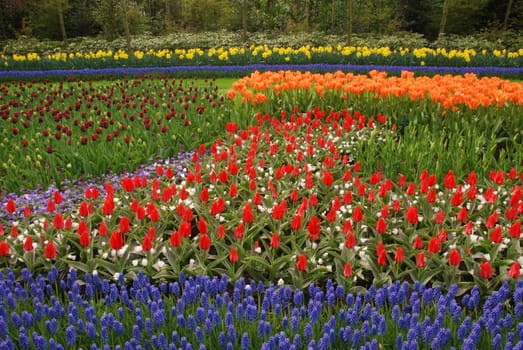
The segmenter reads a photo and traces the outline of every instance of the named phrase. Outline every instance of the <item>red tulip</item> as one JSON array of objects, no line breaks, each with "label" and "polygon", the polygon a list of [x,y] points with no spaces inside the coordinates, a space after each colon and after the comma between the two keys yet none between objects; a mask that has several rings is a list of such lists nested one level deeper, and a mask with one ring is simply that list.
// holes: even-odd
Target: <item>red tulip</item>
[{"label": "red tulip", "polygon": [[245,223],[249,223],[254,221],[254,217],[252,212],[252,208],[249,202],[247,202],[244,207],[243,212],[243,220]]},{"label": "red tulip", "polygon": [[494,191],[490,186],[485,192],[484,197],[488,203],[493,204],[496,202],[497,198],[497,196]]},{"label": "red tulip", "polygon": [[381,217],[380,217],[377,222],[376,225],[376,231],[381,234],[385,233],[387,230],[387,224],[385,220]]},{"label": "red tulip", "polygon": [[182,219],[185,221],[191,222],[193,218],[193,213],[191,208],[184,208],[182,216]]},{"label": "red tulip", "polygon": [[313,215],[310,220],[307,226],[308,234],[309,232],[309,237],[311,241],[317,241],[319,238],[321,228],[319,219],[317,216]]},{"label": "red tulip", "polygon": [[108,230],[107,226],[104,221],[101,221],[98,230],[98,234],[101,236],[106,236],[108,232]]},{"label": "red tulip", "polygon": [[287,210],[287,204],[285,200],[283,200],[280,204],[276,203],[273,208],[272,211],[271,216],[275,219],[279,220],[283,218]]},{"label": "red tulip", "polygon": [[34,249],[33,244],[32,237],[28,235],[24,241],[23,245],[23,249],[26,251],[32,251]]},{"label": "red tulip", "polygon": [[454,248],[450,250],[449,255],[449,264],[453,266],[455,266],[459,265],[461,261],[461,257],[459,251],[455,248]]},{"label": "red tulip", "polygon": [[297,263],[296,261],[296,266],[299,271],[305,271],[307,268],[308,263],[306,254],[302,253],[298,258]]},{"label": "red tulip", "polygon": [[489,261],[485,261],[480,263],[480,274],[482,278],[484,278],[489,279],[493,277],[493,270],[491,265]]},{"label": "red tulip", "polygon": [[345,234],[346,235],[350,233],[353,233],[353,228],[352,223],[350,219],[347,219],[344,223],[342,231],[344,235]]},{"label": "red tulip", "polygon": [[508,271],[509,276],[515,279],[519,277],[520,275],[520,269],[521,269],[520,265],[516,260],[510,267]]},{"label": "red tulip", "polygon": [[466,222],[468,218],[468,212],[466,208],[467,207],[462,207],[458,213],[456,219],[461,222]]},{"label": "red tulip", "polygon": [[396,249],[395,255],[394,258],[395,262],[399,263],[403,261],[404,259],[404,251],[402,247],[400,246],[399,245]]},{"label": "red tulip", "polygon": [[425,266],[425,254],[424,252],[420,252],[416,257],[416,266],[420,268],[424,268]]},{"label": "red tulip", "polygon": [[122,216],[119,220],[119,229],[122,234],[124,234],[130,231],[130,225],[129,218],[126,216]]},{"label": "red tulip", "polygon": [[94,212],[94,208],[93,208],[92,204],[88,203],[89,202],[82,201],[79,208],[78,212],[81,217],[86,217],[90,215],[90,214]]},{"label": "red tulip", "polygon": [[200,193],[200,199],[203,203],[207,203],[209,199],[209,190],[206,186]]},{"label": "red tulip", "polygon": [[199,247],[203,250],[207,250],[209,249],[211,245],[211,241],[209,236],[206,234],[200,234]]},{"label": "red tulip", "polygon": [[229,255],[229,261],[233,263],[234,263],[238,262],[239,258],[238,252],[237,251],[235,247],[231,248]]},{"label": "red tulip", "polygon": [[182,237],[179,233],[178,231],[175,231],[171,234],[170,239],[170,243],[173,247],[177,247],[181,245],[182,241]]},{"label": "red tulip", "polygon": [[387,219],[388,218],[390,214],[389,207],[386,205],[384,205],[383,208],[382,207],[380,214],[381,212],[381,217],[385,219]]},{"label": "red tulip", "polygon": [[46,208],[47,212],[51,212],[50,213],[55,211],[56,210],[55,203],[51,200],[50,199],[47,203],[47,207]]},{"label": "red tulip", "polygon": [[10,236],[13,238],[16,238],[18,235],[18,226],[14,225],[11,228]]},{"label": "red tulip", "polygon": [[89,229],[86,223],[83,220],[78,223],[77,233],[80,235],[84,234],[89,233]]},{"label": "red tulip", "polygon": [[59,229],[63,229],[65,225],[63,217],[61,213],[57,213],[54,218],[53,220],[53,224],[54,228],[58,230]]},{"label": "red tulip", "polygon": [[470,221],[465,225],[464,232],[465,234],[470,235],[473,233],[473,223],[474,222]]},{"label": "red tulip", "polygon": [[52,241],[50,241],[45,245],[44,252],[44,256],[49,259],[55,259],[57,256],[57,252],[55,247]]},{"label": "red tulip", "polygon": [[270,247],[275,249],[279,247],[280,243],[280,237],[278,233],[273,233],[271,238]]},{"label": "red tulip", "polygon": [[509,230],[509,233],[512,238],[518,239],[521,237],[522,227],[521,229],[522,224],[521,221],[517,221],[512,224]]},{"label": "red tulip", "polygon": [[439,252],[441,248],[440,246],[440,242],[439,238],[435,237],[434,237],[430,239],[427,250],[432,253],[437,253]]},{"label": "red tulip", "polygon": [[90,245],[90,239],[89,234],[85,231],[83,231],[80,235],[79,242],[82,247],[86,247]]},{"label": "red tulip", "polygon": [[114,231],[111,235],[109,240],[109,244],[111,248],[112,249],[117,250],[121,249],[124,245],[124,239],[122,233],[121,233],[118,231]]},{"label": "red tulip", "polygon": [[490,233],[490,238],[491,242],[496,243],[501,243],[503,239],[501,226],[497,225]]},{"label": "red tulip", "polygon": [[459,185],[451,200],[451,204],[456,207],[461,205],[462,204],[464,200],[464,196],[462,191],[462,187],[463,186]]},{"label": "red tulip", "polygon": [[356,240],[354,234],[351,232],[350,232],[347,237],[347,238],[345,242],[345,247],[349,249],[354,248],[356,244]]},{"label": "red tulip", "polygon": [[443,211],[439,211],[435,216],[434,223],[437,225],[439,225],[443,223],[445,217],[445,213]]},{"label": "red tulip", "polygon": [[300,229],[301,228],[302,216],[300,215],[295,215],[291,221],[291,228],[296,231]]},{"label": "red tulip", "polygon": [[445,188],[450,189],[454,188],[456,184],[456,180],[454,174],[452,170],[449,170],[444,179],[444,184]]},{"label": "red tulip", "polygon": [[362,210],[360,206],[356,206],[353,211],[352,215],[353,219],[355,222],[359,222],[363,220],[363,214]]},{"label": "red tulip", "polygon": [[0,241],[0,256],[4,257],[8,255],[10,251],[10,247],[8,243],[4,241]]},{"label": "red tulip", "polygon": [[211,204],[210,213],[212,215],[217,215],[221,213],[225,210],[225,202],[223,198],[224,197],[219,197],[218,199]]},{"label": "red tulip", "polygon": [[353,270],[351,264],[348,262],[344,264],[343,273],[344,276],[347,277],[347,278],[352,276],[353,272]]},{"label": "red tulip", "polygon": [[191,234],[191,223],[187,221],[182,221],[180,225],[178,230],[179,234],[183,236],[184,237],[189,237]]},{"label": "red tulip", "polygon": [[115,206],[114,201],[112,195],[107,195],[107,196],[104,201],[103,205],[102,210],[103,215],[109,216],[110,215],[113,213]]},{"label": "red tulip", "polygon": [[207,234],[208,232],[208,228],[205,219],[202,217],[200,217],[198,223],[198,229],[201,234]]},{"label": "red tulip", "polygon": [[410,182],[408,187],[407,188],[405,192],[408,195],[414,195],[416,192],[415,184],[412,182]]},{"label": "red tulip", "polygon": [[53,194],[53,198],[55,203],[58,204],[62,203],[63,199],[63,198],[59,191],[55,191]]},{"label": "red tulip", "polygon": [[378,254],[377,261],[380,266],[386,266],[387,264],[387,253],[385,249],[383,249],[378,252]]},{"label": "red tulip", "polygon": [[143,251],[150,251],[152,248],[153,247],[152,242],[149,236],[145,236],[142,242],[142,244],[141,246]]},{"label": "red tulip", "polygon": [[232,198],[236,197],[238,193],[237,185],[234,183],[233,182],[230,186],[229,191],[229,196]]},{"label": "red tulip", "polygon": [[413,224],[417,224],[418,222],[418,210],[416,207],[410,206],[409,207],[406,212],[406,218],[409,223]]},{"label": "red tulip", "polygon": [[418,235],[415,240],[413,245],[414,249],[422,249],[424,245],[421,236]]},{"label": "red tulip", "polygon": [[467,184],[471,185],[471,186],[476,184],[477,179],[477,175],[476,175],[475,171],[471,171],[467,179]]},{"label": "red tulip", "polygon": [[239,239],[243,238],[244,236],[244,232],[245,230],[244,225],[243,223],[239,223],[234,232],[234,236]]},{"label": "red tulip", "polygon": [[333,176],[331,172],[327,170],[323,170],[322,175],[322,179],[323,183],[327,186],[331,186],[333,184],[334,180]]},{"label": "red tulip", "polygon": [[225,238],[226,234],[225,227],[224,228],[223,224],[219,224],[216,236],[219,239]]},{"label": "red tulip", "polygon": [[121,185],[124,190],[129,193],[134,191],[135,185],[132,179],[128,177],[124,177],[122,180]]}]

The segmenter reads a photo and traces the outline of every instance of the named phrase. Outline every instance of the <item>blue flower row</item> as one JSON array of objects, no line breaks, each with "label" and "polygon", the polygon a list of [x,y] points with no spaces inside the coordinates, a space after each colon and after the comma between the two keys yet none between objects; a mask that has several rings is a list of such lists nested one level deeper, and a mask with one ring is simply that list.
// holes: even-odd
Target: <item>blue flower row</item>
[{"label": "blue flower row", "polygon": [[469,294],[458,296],[458,288],[454,285],[446,293],[438,287],[431,288],[419,283],[397,282],[378,288],[373,286],[365,293],[354,293],[330,281],[324,286],[311,285],[305,290],[294,289],[285,285],[267,285],[242,278],[234,283],[224,276],[205,276],[187,277],[182,274],[172,282],[153,283],[141,272],[131,282],[118,275],[114,280],[105,279],[96,274],[87,274],[81,281],[74,269],[63,277],[54,266],[47,274],[34,276],[28,269],[23,269],[18,277],[11,269],[0,273],[0,349],[64,349],[68,347],[91,349],[301,349],[361,348],[366,349],[392,348],[401,349],[449,349],[460,348],[523,349],[523,281],[514,282],[511,287],[507,282],[484,301],[478,288],[474,287]]},{"label": "blue flower row", "polygon": [[523,74],[523,67],[486,67],[412,66],[361,65],[341,64],[251,64],[245,65],[210,66],[211,65],[188,66],[148,67],[105,68],[93,69],[63,69],[41,70],[21,70],[0,71],[0,78],[20,78],[76,75],[93,75],[102,74],[111,75],[157,73],[166,73],[206,72],[227,73],[248,73],[256,71],[266,71],[293,70],[323,72],[344,71],[364,72],[374,70],[396,73],[403,71],[410,71],[422,73],[441,74],[459,74],[472,73],[480,75],[518,75]]}]

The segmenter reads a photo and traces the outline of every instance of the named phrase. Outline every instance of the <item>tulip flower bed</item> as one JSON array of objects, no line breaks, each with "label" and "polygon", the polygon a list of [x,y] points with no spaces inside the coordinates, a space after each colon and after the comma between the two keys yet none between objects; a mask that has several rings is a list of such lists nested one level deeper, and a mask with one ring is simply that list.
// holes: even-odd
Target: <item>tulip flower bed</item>
[{"label": "tulip flower bed", "polygon": [[[521,83],[466,77],[422,79],[432,93],[413,94],[417,81],[406,73],[394,80],[372,71],[370,80],[350,75],[352,90],[345,91],[340,74],[319,76],[294,73],[255,74],[234,84],[227,97],[213,108],[218,121],[192,152],[134,171],[87,182],[71,182],[47,192],[45,208],[36,208],[31,196],[8,194],[2,199],[0,262],[5,267],[0,279],[0,338],[7,347],[17,343],[37,348],[75,346],[145,348],[342,348],[347,347],[380,348],[459,348],[521,346],[521,268],[523,263],[520,244],[523,207],[521,156]],[[419,136],[411,131],[424,132],[430,149],[412,160],[402,145],[420,153]],[[152,103],[144,113],[164,121],[164,105]],[[124,115],[133,103],[112,111],[116,101],[99,115]],[[206,121],[196,109],[184,118],[197,126]],[[441,159],[448,153],[467,166],[454,168]],[[446,104],[444,89],[452,88],[458,101]],[[114,91],[132,89],[132,82],[120,81]],[[148,144],[162,135],[144,133],[142,141]],[[137,80],[133,83],[145,90],[151,82]],[[502,125],[491,119],[502,110]],[[16,116],[8,107],[6,122]],[[475,97],[482,105],[465,105]],[[504,131],[509,137],[488,139]],[[435,80],[443,91],[428,83]],[[174,150],[158,156],[172,156]],[[34,305],[24,309],[29,299]]]},{"label": "tulip flower bed", "polygon": [[45,189],[50,185],[61,186],[64,179],[77,179],[81,177],[96,177],[105,174],[110,170],[115,173],[132,170],[152,158],[164,158],[185,150],[192,150],[204,141],[217,137],[214,131],[223,129],[225,121],[218,111],[225,98],[218,96],[218,88],[212,79],[177,80],[162,76],[137,76],[133,78],[119,80],[113,79],[105,84],[95,80],[73,80],[57,83],[20,81],[3,83],[1,87],[0,109],[1,125],[0,187],[4,191],[17,191],[24,188],[31,189],[40,184]]},{"label": "tulip flower bed", "polygon": [[[2,244],[6,263],[46,269],[55,261],[64,269],[73,267],[84,272],[96,271],[105,277],[141,270],[156,279],[173,277],[183,271],[195,274],[226,274],[233,280],[246,276],[258,280],[282,280],[299,288],[331,278],[342,284],[358,286],[370,280],[380,284],[399,279],[445,284],[453,281],[466,290],[474,284],[486,289],[498,286],[503,279],[519,277],[519,244],[523,203],[520,183],[522,176],[515,167],[508,172],[492,171],[488,182],[478,181],[475,172],[471,172],[465,181],[459,183],[451,170],[440,180],[428,171],[422,172],[418,182],[401,175],[394,179],[384,177],[380,171],[367,175],[361,173],[361,163],[352,158],[359,143],[366,139],[379,144],[391,133],[385,116],[367,117],[363,115],[315,109],[304,113],[281,114],[277,117],[259,114],[257,124],[241,131],[235,123],[227,123],[227,137],[214,142],[207,151],[203,145],[193,155],[185,176],[175,179],[160,165],[155,178],[149,179],[143,176],[124,177],[119,184],[106,183],[103,193],[86,187],[83,201],[66,212],[60,210],[60,192],[49,199],[48,214],[26,217],[3,229],[9,233]],[[7,212],[16,212],[17,203],[12,198],[4,205]]]},{"label": "tulip flower bed", "polygon": [[490,295],[482,306],[480,291],[476,288],[459,298],[455,297],[459,289],[454,285],[446,292],[437,287],[430,288],[418,283],[397,282],[362,293],[352,293],[330,281],[322,286],[312,284],[304,290],[278,285],[250,282],[242,278],[234,282],[223,275],[213,277],[205,276],[187,277],[182,274],[174,281],[157,284],[140,272],[131,283],[121,276],[115,281],[104,279],[97,275],[86,274],[81,283],[75,270],[63,276],[53,267],[47,274],[35,275],[25,268],[18,277],[10,270],[0,272],[0,346],[4,349],[64,349],[68,347],[96,349],[304,349],[335,349],[350,348],[373,349],[387,348],[406,349],[463,349],[490,348],[494,349],[519,348],[523,345],[523,284],[520,280],[514,287],[504,284]]},{"label": "tulip flower bed", "polygon": [[516,51],[498,50],[483,50],[479,52],[473,49],[461,50],[448,50],[444,48],[400,48],[355,46],[320,46],[316,47],[308,45],[297,48],[262,45],[252,45],[248,48],[240,47],[220,47],[203,50],[199,48],[150,50],[136,50],[131,53],[121,50],[99,50],[95,52],[55,52],[44,55],[32,52],[8,55],[0,55],[0,70],[32,70],[137,67],[196,66],[218,66],[260,64],[309,64],[313,63],[326,64],[379,65],[413,66],[490,67],[523,67],[523,48]]}]

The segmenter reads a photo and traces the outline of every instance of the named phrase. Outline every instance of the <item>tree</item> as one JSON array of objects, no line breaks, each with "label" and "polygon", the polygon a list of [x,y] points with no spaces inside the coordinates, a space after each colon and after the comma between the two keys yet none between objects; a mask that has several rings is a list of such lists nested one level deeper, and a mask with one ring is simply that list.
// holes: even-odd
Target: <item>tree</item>
[{"label": "tree", "polygon": [[62,41],[63,41],[65,45],[67,42],[67,36],[64,18],[64,12],[65,10],[69,5],[67,0],[50,0],[51,4],[51,5],[55,7],[57,12],[60,29],[60,32],[62,37]]},{"label": "tree", "polygon": [[398,13],[401,23],[401,28],[407,31],[419,33],[425,36],[430,36],[432,31],[431,26],[431,16],[433,9],[433,2],[425,0],[398,0],[397,3],[398,9]]},{"label": "tree", "polygon": [[28,5],[27,1],[23,0],[4,0],[0,2],[0,41],[2,40],[14,38],[22,32],[24,31],[24,18],[27,18],[28,14]]},{"label": "tree", "polygon": [[348,46],[352,46],[352,35],[353,19],[353,15],[352,17],[353,11],[353,5],[352,0],[347,0],[347,44]]},{"label": "tree", "polygon": [[241,12],[242,16],[242,42],[245,44],[247,41],[247,27],[248,7],[248,0],[242,0],[242,8]]},{"label": "tree", "polygon": [[442,39],[445,34],[445,28],[447,20],[448,14],[449,0],[444,0],[443,5],[442,13],[441,18],[438,35],[438,40]]},{"label": "tree", "polygon": [[507,31],[508,27],[508,22],[511,10],[513,4],[513,0],[509,0],[506,11],[503,24],[503,30],[506,31]]}]

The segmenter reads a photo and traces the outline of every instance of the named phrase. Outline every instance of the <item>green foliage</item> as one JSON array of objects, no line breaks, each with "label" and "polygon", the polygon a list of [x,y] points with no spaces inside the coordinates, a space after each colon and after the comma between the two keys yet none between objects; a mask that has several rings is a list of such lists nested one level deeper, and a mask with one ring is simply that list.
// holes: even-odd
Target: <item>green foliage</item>
[{"label": "green foliage", "polygon": [[[420,34],[405,32],[397,32],[390,35],[378,35],[370,33],[353,35],[353,46],[381,47],[400,48],[443,47],[449,50],[466,48],[481,49],[500,49],[517,50],[523,46],[522,36],[514,32],[506,36],[505,41],[500,38],[491,37],[486,33],[474,36],[463,37],[455,36],[446,36],[444,41],[430,42]],[[145,35],[133,35],[132,50],[155,50],[185,48],[197,48],[206,49],[216,47],[241,47],[245,45],[240,32],[215,31],[211,32],[191,33],[178,33],[161,36]],[[51,54],[58,51],[67,53],[104,51],[109,50],[115,51],[126,46],[125,39],[121,37],[111,41],[98,38],[71,38],[65,48],[61,41],[40,40],[29,37],[21,37],[17,40],[9,40],[4,47],[4,54],[10,55],[14,54],[37,53],[43,55]],[[328,46],[345,45],[347,38],[343,35],[326,35],[320,32],[281,34],[265,32],[250,32],[248,36],[247,45],[261,45],[297,48],[303,45],[320,46]]]}]

